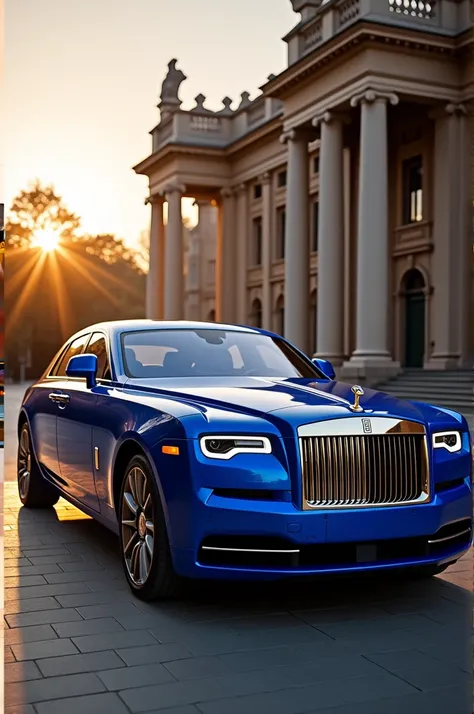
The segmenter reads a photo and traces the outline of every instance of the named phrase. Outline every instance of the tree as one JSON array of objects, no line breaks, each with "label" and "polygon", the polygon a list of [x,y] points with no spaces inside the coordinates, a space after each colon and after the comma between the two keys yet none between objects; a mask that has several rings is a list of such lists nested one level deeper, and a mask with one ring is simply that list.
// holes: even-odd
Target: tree
[{"label": "tree", "polygon": [[62,243],[77,240],[81,223],[79,217],[68,210],[63,201],[52,186],[43,187],[37,179],[32,183],[28,189],[20,192],[13,202],[5,227],[9,248],[20,248],[27,249],[34,245],[35,234],[48,229],[58,232]]},{"label": "tree", "polygon": [[150,231],[146,229],[141,231],[138,237],[137,244],[136,253],[136,257],[137,263],[140,267],[143,272],[148,273],[149,267],[149,253]]},{"label": "tree", "polygon": [[[134,251],[110,234],[88,235],[81,232],[81,219],[66,207],[62,199],[51,186],[42,187],[37,180],[29,189],[20,193],[14,200],[6,228],[8,247],[6,254],[6,268],[9,278],[5,285],[7,368],[12,376],[18,376],[18,364],[27,355],[31,365],[27,378],[37,378],[61,345],[71,334],[93,323],[110,320],[140,318],[145,313],[145,275],[138,265]],[[38,243],[38,235],[42,231],[54,232],[59,241],[56,249],[48,251]]]},{"label": "tree", "polygon": [[14,199],[5,229],[8,237],[9,248],[21,248],[25,250],[35,247],[39,235],[46,230],[57,235],[60,247],[73,249],[79,243],[82,251],[100,258],[109,265],[122,260],[138,271],[143,272],[137,259],[137,253],[125,245],[124,241],[110,234],[88,235],[81,232],[81,219],[67,208],[61,196],[57,194],[53,186],[42,186],[38,179],[32,183],[28,189],[23,191]]},{"label": "tree", "polygon": [[81,245],[88,254],[98,257],[110,265],[114,264],[120,261],[127,263],[134,269],[143,272],[139,265],[137,252],[127,247],[123,240],[117,238],[111,234],[100,234],[98,235],[91,235],[83,236],[80,240]]}]

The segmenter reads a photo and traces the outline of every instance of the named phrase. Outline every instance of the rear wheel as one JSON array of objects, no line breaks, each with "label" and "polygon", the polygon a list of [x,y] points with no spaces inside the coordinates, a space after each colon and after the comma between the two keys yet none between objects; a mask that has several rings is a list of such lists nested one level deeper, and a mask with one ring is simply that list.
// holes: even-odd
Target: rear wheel
[{"label": "rear wheel", "polygon": [[23,505],[30,508],[46,508],[54,506],[60,498],[59,494],[56,488],[51,484],[45,480],[41,473],[33,452],[30,433],[28,425],[25,423],[22,427],[20,434],[19,441],[17,463],[17,476],[19,496]]},{"label": "rear wheel", "polygon": [[127,581],[135,595],[143,600],[166,599],[175,597],[181,589],[182,582],[175,572],[173,567],[163,508],[155,479],[147,460],[140,454],[131,459],[126,469],[122,485],[120,501],[120,533],[122,560]]}]

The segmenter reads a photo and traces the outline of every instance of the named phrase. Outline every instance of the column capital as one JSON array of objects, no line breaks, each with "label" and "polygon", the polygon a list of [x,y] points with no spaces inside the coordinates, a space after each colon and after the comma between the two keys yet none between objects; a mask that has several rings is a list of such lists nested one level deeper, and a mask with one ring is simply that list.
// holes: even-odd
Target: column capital
[{"label": "column capital", "polygon": [[248,190],[248,186],[247,184],[243,182],[233,187],[233,190],[236,196],[240,195],[244,193]]},{"label": "column capital", "polygon": [[460,115],[467,116],[468,112],[467,108],[464,103],[450,103],[446,105],[445,110],[449,115]]},{"label": "column capital", "polygon": [[150,196],[145,199],[145,205],[159,205],[164,203],[164,197],[161,193],[159,194],[154,194]]},{"label": "column capital", "polygon": [[380,101],[396,106],[399,102],[399,98],[397,94],[394,93],[381,91],[373,89],[367,89],[356,94],[350,99],[350,107],[356,107],[358,104],[365,103],[371,104]]},{"label": "column capital", "polygon": [[429,113],[429,118],[436,120],[439,119],[446,119],[450,117],[457,117],[468,116],[468,109],[464,103],[459,103],[451,102],[446,104],[435,106]]},{"label": "column capital", "polygon": [[319,128],[324,123],[329,124],[334,122],[338,122],[344,125],[350,124],[351,120],[350,116],[346,113],[335,110],[329,110],[315,116],[312,120],[312,124],[315,128]]},{"label": "column capital", "polygon": [[262,184],[267,185],[265,184],[270,184],[272,179],[272,175],[271,172],[265,172],[258,177],[258,181]]},{"label": "column capital", "polygon": [[308,143],[316,138],[312,135],[315,133],[308,128],[302,127],[297,127],[283,132],[280,137],[280,141],[283,145],[289,142],[299,142],[299,141]]},{"label": "column capital", "polygon": [[164,186],[162,190],[160,191],[161,195],[165,197],[170,196],[175,194],[179,194],[182,196],[185,192],[186,188],[184,184],[175,183],[171,183]]},{"label": "column capital", "polygon": [[235,189],[230,187],[226,187],[221,189],[219,193],[221,198],[225,200],[226,199],[234,197],[235,193]]}]

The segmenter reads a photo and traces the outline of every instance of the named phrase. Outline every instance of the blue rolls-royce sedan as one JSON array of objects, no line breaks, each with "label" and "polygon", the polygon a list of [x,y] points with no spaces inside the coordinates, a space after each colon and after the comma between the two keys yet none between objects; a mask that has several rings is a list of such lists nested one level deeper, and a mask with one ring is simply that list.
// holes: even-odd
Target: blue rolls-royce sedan
[{"label": "blue rolls-royce sedan", "polygon": [[39,381],[26,391],[19,418],[18,486],[22,503],[29,508],[52,507],[61,496],[119,534],[125,575],[133,591],[142,599],[173,596],[188,578],[265,579],[402,568],[411,573],[438,574],[470,548],[472,527],[471,454],[468,426],[463,416],[444,408],[402,401],[383,393],[336,381],[331,364],[308,358],[280,336],[263,330],[232,325],[144,320],[98,324],[75,334],[62,348]]}]

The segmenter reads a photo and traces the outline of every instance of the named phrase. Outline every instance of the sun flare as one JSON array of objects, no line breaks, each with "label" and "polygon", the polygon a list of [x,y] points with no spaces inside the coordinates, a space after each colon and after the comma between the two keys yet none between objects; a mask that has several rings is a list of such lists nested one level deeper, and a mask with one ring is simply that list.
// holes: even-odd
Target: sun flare
[{"label": "sun flare", "polygon": [[34,247],[40,248],[43,252],[48,253],[52,252],[60,246],[61,234],[56,230],[52,228],[44,228],[36,231],[33,236],[32,245]]}]

